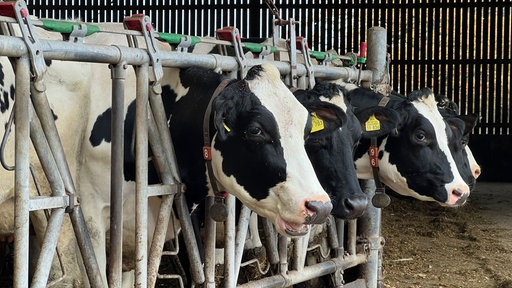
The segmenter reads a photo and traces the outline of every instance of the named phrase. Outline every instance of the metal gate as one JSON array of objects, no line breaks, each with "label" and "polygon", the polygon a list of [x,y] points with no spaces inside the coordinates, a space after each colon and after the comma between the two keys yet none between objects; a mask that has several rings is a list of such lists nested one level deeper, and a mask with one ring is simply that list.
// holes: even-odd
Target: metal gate
[{"label": "metal gate", "polygon": [[[212,67],[228,72],[235,72],[241,69],[240,60],[230,56],[192,55],[183,61],[183,51],[173,51],[159,54],[159,62],[153,61],[156,51],[135,47],[88,45],[79,45],[70,42],[38,39],[34,26],[40,26],[50,29],[48,22],[30,19],[29,10],[22,0],[2,5],[2,23],[9,25],[20,25],[22,37],[0,36],[0,55],[16,58],[16,99],[15,103],[16,127],[15,131],[16,147],[16,214],[14,287],[25,287],[29,285],[28,248],[29,212],[42,209],[52,209],[41,254],[31,285],[35,287],[45,287],[47,280],[62,219],[67,213],[71,218],[91,286],[102,287],[97,265],[75,191],[54,121],[46,99],[44,84],[45,60],[57,60],[102,63],[110,65],[113,73],[112,118],[113,131],[122,131],[123,99],[123,65],[137,65],[136,135],[137,175],[137,239],[135,283],[137,287],[152,287],[159,278],[172,278],[181,283],[178,275],[158,275],[158,265],[162,252],[166,226],[173,204],[178,212],[189,258],[193,264],[191,274],[195,284],[215,287],[215,265],[206,261],[203,268],[197,252],[197,245],[180,184],[167,125],[156,89],[149,89],[149,70],[159,76],[161,66],[178,67],[201,65]],[[277,274],[243,284],[242,287],[282,287],[331,274],[336,287],[343,287],[343,270],[363,263],[361,280],[369,287],[381,286],[380,267],[383,241],[380,236],[380,210],[370,206],[364,216],[356,222],[330,219],[327,235],[329,252],[320,263],[309,266],[304,265],[307,252],[318,248],[310,247],[307,238],[294,240],[294,255],[288,255],[287,239],[279,236],[266,224],[269,263],[278,267]],[[374,58],[368,58],[367,66],[372,70],[359,71],[354,62],[346,67],[330,67],[325,53],[324,65],[315,66],[315,75],[311,75],[309,64],[275,62],[288,83],[306,88],[312,83],[306,77],[354,79],[360,77],[365,86],[374,87],[389,83],[379,83],[376,76],[388,70],[385,49],[387,30],[377,27],[369,30],[368,51]],[[240,266],[248,265],[240,262],[248,227],[249,209],[244,209],[236,231],[234,224],[234,198],[231,197],[225,248],[225,257],[223,283],[226,287],[235,287]],[[29,198],[29,142],[33,143],[52,189],[52,197]],[[160,214],[162,220],[157,226],[153,242],[148,248],[147,229],[147,200],[156,195],[164,198]],[[112,134],[112,199],[117,199],[122,179],[115,168],[122,164],[122,134]],[[149,142],[154,148],[153,153],[163,176],[161,185],[147,187],[147,159]],[[111,251],[109,286],[119,286],[121,260],[120,251]],[[129,37],[143,37],[149,46],[154,38],[165,39],[164,34],[150,29],[128,30],[123,32]],[[67,33],[79,43],[84,25],[63,21]],[[122,227],[122,217],[113,200],[111,207],[111,227]],[[296,58],[295,53],[310,53],[304,45],[288,51],[291,61]],[[122,246],[119,231],[111,231],[111,246]],[[362,184],[369,197],[373,195],[375,188],[370,180]],[[291,43],[296,43],[292,20],[286,30]],[[135,21],[140,21],[139,27],[148,27],[150,17],[137,16]],[[222,45],[242,45],[235,38],[230,41],[220,41]],[[246,59],[244,63],[249,67],[262,61]],[[216,244],[210,241],[206,243],[207,250]],[[177,38],[179,45],[183,39],[179,34]],[[290,256],[294,264],[290,267],[288,261]],[[148,104],[152,111],[145,110]],[[349,55],[345,60],[353,60]],[[104,34],[110,31],[97,31]]]}]

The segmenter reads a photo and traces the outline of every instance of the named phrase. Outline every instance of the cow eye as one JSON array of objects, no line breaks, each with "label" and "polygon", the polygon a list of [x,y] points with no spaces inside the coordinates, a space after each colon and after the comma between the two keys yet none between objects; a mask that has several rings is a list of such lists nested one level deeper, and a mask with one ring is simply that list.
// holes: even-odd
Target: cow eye
[{"label": "cow eye", "polygon": [[246,133],[250,134],[252,136],[258,136],[262,134],[262,130],[258,127],[256,127],[252,126],[247,129]]},{"label": "cow eye", "polygon": [[423,143],[426,144],[427,142],[427,138],[424,131],[422,130],[417,130],[414,135],[414,139],[419,143]]},{"label": "cow eye", "polygon": [[461,140],[461,144],[463,148],[467,146],[468,142],[468,139],[464,138]]}]

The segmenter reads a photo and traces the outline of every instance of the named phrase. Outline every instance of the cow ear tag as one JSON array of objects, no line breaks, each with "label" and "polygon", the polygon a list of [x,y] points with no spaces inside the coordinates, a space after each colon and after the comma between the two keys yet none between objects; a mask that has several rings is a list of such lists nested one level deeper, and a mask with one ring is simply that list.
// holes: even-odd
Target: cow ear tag
[{"label": "cow ear tag", "polygon": [[317,116],[315,112],[314,112],[312,113],[311,114],[312,122],[312,126],[311,133],[313,133],[324,129],[325,128],[323,120]]},{"label": "cow ear tag", "polygon": [[372,131],[376,131],[380,130],[380,121],[374,116],[376,115],[371,115],[367,121],[365,123],[365,130],[369,132]]},{"label": "cow ear tag", "polygon": [[231,132],[231,130],[224,121],[222,122],[223,126],[227,132]]}]

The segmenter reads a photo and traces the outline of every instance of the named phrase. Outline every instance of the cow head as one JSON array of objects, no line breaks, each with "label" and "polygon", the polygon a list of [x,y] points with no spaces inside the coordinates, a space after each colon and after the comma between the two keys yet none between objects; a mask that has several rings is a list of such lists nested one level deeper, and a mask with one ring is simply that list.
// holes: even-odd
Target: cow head
[{"label": "cow head", "polygon": [[[452,129],[459,129],[454,133],[462,132],[462,141],[449,146],[456,159],[459,171],[468,184],[472,187],[476,179],[480,176],[481,172],[480,166],[476,161],[468,144],[470,135],[478,122],[478,115],[474,114],[461,115],[457,104],[450,100],[444,95],[436,94],[436,100],[438,108],[441,114],[447,121]],[[462,127],[460,121],[464,122]],[[469,176],[468,173],[468,168],[469,170]]]},{"label": "cow head", "polygon": [[258,65],[249,70],[245,79],[233,83],[225,88],[213,103],[214,121],[217,132],[212,142],[212,165],[216,179],[221,185],[259,215],[273,220],[279,232],[288,236],[302,236],[308,231],[308,224],[322,223],[331,212],[332,204],[329,197],[320,184],[304,148],[304,141],[310,135],[312,126],[310,114],[297,100],[284,84],[276,67],[270,64]]},{"label": "cow head", "polygon": [[344,219],[351,219],[359,217],[364,213],[368,202],[367,196],[361,190],[357,177],[353,159],[353,152],[362,134],[361,126],[354,114],[350,105],[346,100],[340,86],[332,83],[318,83],[312,90],[298,91],[294,93],[297,98],[317,119],[318,125],[314,126],[311,134],[306,141],[306,150],[321,184],[331,197],[333,204],[332,214],[336,217]]},{"label": "cow head", "polygon": [[[412,92],[407,98],[392,94],[386,107],[394,110],[399,116],[396,121],[388,122],[390,118],[375,116],[384,127],[394,127],[387,136],[379,138],[379,179],[397,193],[427,201],[435,201],[448,206],[459,206],[465,203],[470,191],[469,187],[457,169],[458,165],[450,148],[453,143],[462,142],[462,133],[454,133],[453,127],[444,119],[438,110],[434,96],[428,88]],[[361,88],[350,89],[352,105],[361,108],[376,106],[383,96]],[[356,165],[359,177],[367,179],[373,178],[365,146],[360,146],[356,155]]]}]

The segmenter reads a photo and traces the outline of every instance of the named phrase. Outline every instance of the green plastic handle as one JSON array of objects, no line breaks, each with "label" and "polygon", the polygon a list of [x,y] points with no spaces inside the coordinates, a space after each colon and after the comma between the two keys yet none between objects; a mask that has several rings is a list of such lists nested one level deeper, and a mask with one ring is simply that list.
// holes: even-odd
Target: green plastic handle
[{"label": "green plastic handle", "polygon": [[[42,19],[43,24],[43,28],[47,30],[63,33],[67,33],[68,34],[72,32],[73,31],[73,27],[82,25],[80,23],[68,21],[58,20],[46,19]],[[88,24],[86,24],[87,29],[86,36],[88,36],[98,32],[101,30],[99,26]]]}]

